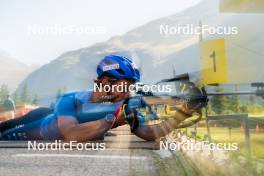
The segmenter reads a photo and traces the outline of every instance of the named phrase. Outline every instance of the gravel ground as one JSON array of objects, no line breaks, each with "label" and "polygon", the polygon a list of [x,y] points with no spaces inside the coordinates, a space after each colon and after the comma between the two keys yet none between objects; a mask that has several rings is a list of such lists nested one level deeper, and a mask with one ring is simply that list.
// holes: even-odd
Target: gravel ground
[{"label": "gravel ground", "polygon": [[134,173],[145,172],[150,173],[154,171],[152,159],[152,150],[122,149],[117,149],[119,150],[111,149],[107,149],[103,151],[76,151],[78,150],[70,151],[29,151],[26,149],[8,149],[0,148],[0,175],[8,176],[15,175],[35,175],[33,176],[44,175],[50,176],[59,175],[99,175],[97,176],[104,175],[114,176],[119,175],[130,175]]}]

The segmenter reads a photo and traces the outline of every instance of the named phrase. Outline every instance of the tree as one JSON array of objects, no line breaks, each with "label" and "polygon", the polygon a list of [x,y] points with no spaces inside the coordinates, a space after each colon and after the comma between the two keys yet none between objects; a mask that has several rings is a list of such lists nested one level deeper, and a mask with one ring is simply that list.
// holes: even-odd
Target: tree
[{"label": "tree", "polygon": [[237,95],[233,95],[229,98],[228,99],[228,105],[230,110],[237,113],[238,111],[239,113],[240,101],[240,100],[238,96]]},{"label": "tree", "polygon": [[[221,114],[224,110],[225,111],[228,105],[228,98],[225,96],[214,96],[210,99],[209,103],[210,102],[212,110],[217,114]],[[215,91],[218,92],[222,92],[225,91],[221,88],[215,88]]]},{"label": "tree", "polygon": [[210,115],[215,115],[215,113],[212,109],[212,105],[211,102],[210,104],[211,100],[210,98],[208,105],[207,106],[207,113]]},{"label": "tree", "polygon": [[32,102],[33,105],[38,105],[39,103],[38,96],[39,95],[35,94]]},{"label": "tree", "polygon": [[[238,95],[232,95],[232,96],[228,98],[228,105],[230,110],[236,113],[238,113],[240,109],[240,100]],[[238,85],[235,84],[234,87],[234,91],[237,92],[238,90]]]},{"label": "tree", "polygon": [[56,100],[57,100],[61,97],[62,93],[62,91],[60,87],[57,91]]},{"label": "tree", "polygon": [[256,103],[256,96],[254,95],[250,95],[249,97],[249,101],[251,105],[257,104]]},{"label": "tree", "polygon": [[22,89],[21,95],[20,98],[22,103],[29,103],[30,101],[30,96],[29,96],[27,83],[25,83]]},{"label": "tree", "polygon": [[6,98],[8,94],[9,96],[9,92],[8,85],[6,84],[2,84],[0,88],[0,102],[3,102]]},{"label": "tree", "polygon": [[15,104],[18,104],[20,101],[16,90],[13,95],[13,99]]},{"label": "tree", "polygon": [[244,105],[240,106],[240,111],[243,113],[247,113],[248,111],[248,106]]}]

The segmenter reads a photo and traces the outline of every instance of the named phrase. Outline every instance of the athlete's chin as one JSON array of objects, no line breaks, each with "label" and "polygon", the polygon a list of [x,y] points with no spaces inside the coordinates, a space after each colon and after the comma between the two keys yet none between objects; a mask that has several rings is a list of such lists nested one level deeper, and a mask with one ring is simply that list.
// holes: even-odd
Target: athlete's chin
[{"label": "athlete's chin", "polygon": [[112,98],[113,102],[118,102],[124,100],[129,97],[129,93],[118,93],[120,94],[116,94],[112,95]]},{"label": "athlete's chin", "polygon": [[112,102],[119,102],[125,99],[126,97],[121,96],[117,96],[112,98]]},{"label": "athlete's chin", "polygon": [[112,101],[113,102],[115,103],[120,101],[124,99],[123,98],[117,97],[118,98],[113,98]]}]

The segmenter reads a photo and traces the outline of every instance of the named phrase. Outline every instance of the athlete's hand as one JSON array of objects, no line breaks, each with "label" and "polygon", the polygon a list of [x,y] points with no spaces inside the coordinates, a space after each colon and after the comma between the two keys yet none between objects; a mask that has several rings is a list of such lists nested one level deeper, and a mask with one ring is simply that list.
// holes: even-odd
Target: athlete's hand
[{"label": "athlete's hand", "polygon": [[124,106],[124,110],[125,118],[126,122],[130,125],[132,130],[137,128],[140,124],[142,124],[147,121],[153,120],[157,120],[158,118],[156,114],[156,113],[153,112],[152,109],[146,102],[142,96],[138,96],[136,97],[132,97],[125,100],[123,106]]},{"label": "athlete's hand", "polygon": [[198,111],[202,108],[207,106],[208,100],[208,99],[205,93],[203,93],[200,89],[196,87],[194,83],[190,82],[186,82],[188,83],[184,83],[184,90],[182,91],[183,95],[182,95],[186,101],[185,102],[181,110],[187,114],[191,114],[194,112]]},{"label": "athlete's hand", "polygon": [[136,110],[138,110],[142,108],[147,108],[148,106],[146,102],[145,101],[142,96],[138,96],[136,97],[131,97],[126,99],[123,104],[126,106],[126,114],[129,114]]},{"label": "athlete's hand", "polygon": [[113,124],[113,128],[126,124],[134,125],[136,122],[137,121],[136,116],[138,113],[137,114],[137,109],[141,108],[146,106],[145,102],[143,101],[139,98],[126,98],[124,102],[115,112],[113,116],[114,118],[112,119],[114,126]]}]

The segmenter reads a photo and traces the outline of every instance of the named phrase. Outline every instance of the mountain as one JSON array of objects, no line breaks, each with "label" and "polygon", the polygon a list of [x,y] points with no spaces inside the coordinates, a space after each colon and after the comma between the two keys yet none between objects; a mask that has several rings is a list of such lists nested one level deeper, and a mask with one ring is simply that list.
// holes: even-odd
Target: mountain
[{"label": "mountain", "polygon": [[203,0],[198,4],[179,13],[152,21],[144,25],[134,29],[121,36],[114,36],[107,41],[102,43],[98,43],[86,48],[82,48],[78,50],[66,52],[48,64],[43,66],[29,75],[19,86],[18,91],[20,91],[24,84],[27,83],[32,96],[37,93],[42,103],[46,105],[52,101],[56,95],[57,89],[62,89],[67,87],[68,90],[92,88],[92,81],[96,76],[96,65],[101,58],[108,54],[119,54],[133,58],[136,63],[140,66],[143,82],[152,83],[164,78],[172,77],[172,68],[175,67],[177,74],[187,72],[192,72],[194,76],[199,77],[200,64],[199,45],[199,35],[169,34],[165,35],[160,32],[161,26],[165,26],[174,27],[178,25],[184,25],[191,24],[198,27],[200,20],[204,24],[211,26],[236,26],[238,30],[238,35],[203,35],[204,40],[219,38],[225,38],[227,51],[228,63],[228,73],[230,82],[250,82],[263,80],[264,70],[262,68],[264,64],[263,55],[263,42],[264,38],[262,32],[264,27],[263,22],[263,15],[259,14],[223,14],[219,12],[218,0]]},{"label": "mountain", "polygon": [[0,85],[5,84],[7,84],[11,92],[15,90],[22,80],[26,78],[28,74],[32,71],[33,67],[30,67],[18,61],[3,50],[0,49],[0,64],[1,62],[0,69]]}]

